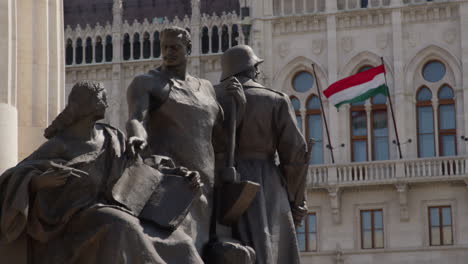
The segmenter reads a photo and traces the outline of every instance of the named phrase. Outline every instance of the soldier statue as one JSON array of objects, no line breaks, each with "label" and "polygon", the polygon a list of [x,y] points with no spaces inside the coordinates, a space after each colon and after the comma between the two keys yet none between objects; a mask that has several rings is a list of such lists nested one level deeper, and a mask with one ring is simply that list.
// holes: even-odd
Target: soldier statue
[{"label": "soldier statue", "polygon": [[[245,108],[245,113],[240,119],[236,135],[235,166],[240,176],[240,180],[259,183],[261,187],[250,207],[235,226],[235,237],[255,250],[258,264],[292,264],[300,262],[295,230],[295,226],[301,222],[307,211],[305,200],[306,172],[307,168],[307,147],[304,138],[296,124],[296,119],[288,96],[283,93],[267,88],[258,82],[257,77],[259,73],[258,65],[264,61],[257,57],[249,46],[243,45],[238,45],[227,50],[222,56],[222,71],[221,82],[233,77],[239,81],[243,88],[247,102]],[[220,102],[224,109],[235,109],[228,106],[232,102],[224,93],[222,82],[217,92]],[[279,158],[280,165],[275,164],[275,156],[276,152]],[[216,154],[223,156],[223,152]]]}]

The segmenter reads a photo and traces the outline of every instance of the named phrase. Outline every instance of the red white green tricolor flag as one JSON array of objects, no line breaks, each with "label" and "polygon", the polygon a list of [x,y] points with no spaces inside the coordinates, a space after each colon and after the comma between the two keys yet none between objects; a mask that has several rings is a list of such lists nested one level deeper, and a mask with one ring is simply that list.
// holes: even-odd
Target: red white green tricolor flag
[{"label": "red white green tricolor flag", "polygon": [[388,96],[388,90],[385,78],[385,69],[383,64],[379,66],[375,67],[340,80],[334,83],[322,92],[334,106],[338,108],[343,104],[363,101],[375,95],[380,93]]}]

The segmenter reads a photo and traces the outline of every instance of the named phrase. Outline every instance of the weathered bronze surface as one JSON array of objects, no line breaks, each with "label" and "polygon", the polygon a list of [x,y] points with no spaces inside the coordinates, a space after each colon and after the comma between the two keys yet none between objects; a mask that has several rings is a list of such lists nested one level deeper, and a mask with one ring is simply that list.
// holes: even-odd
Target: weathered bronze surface
[{"label": "weathered bronze surface", "polygon": [[[141,221],[138,217],[140,209],[150,197],[152,191],[161,190],[159,180],[167,172],[180,175],[166,177],[183,177],[184,185],[191,186],[191,193],[196,193],[199,187],[198,175],[184,169],[166,167],[161,164],[153,164],[157,169],[145,166],[146,173],[138,175],[142,181],[154,183],[146,194],[139,193],[142,187],[136,189],[127,188],[124,193],[118,185],[122,175],[136,179],[135,171],[128,171],[127,168],[143,166],[127,155],[126,146],[126,139],[123,133],[108,125],[95,123],[103,117],[107,106],[104,88],[97,83],[83,82],[75,85],[70,93],[68,106],[45,131],[45,135],[49,140],[27,158],[0,176],[0,218],[1,222],[0,243],[14,243],[20,237],[26,235],[29,241],[27,251],[28,258],[34,263],[87,263],[203,263],[190,238],[180,230],[167,230],[148,221]],[[166,208],[177,207],[179,202],[175,199],[162,206]],[[6,259],[1,259],[3,263],[14,263]],[[141,202],[141,206],[126,206],[137,204]],[[158,158],[159,162],[165,158]],[[179,187],[172,185],[172,189]]]},{"label": "weathered bronze surface", "polygon": [[[222,80],[234,76],[241,83],[246,100],[244,115],[239,117],[241,121],[237,127],[235,160],[236,168],[240,176],[240,181],[250,181],[261,184],[260,190],[249,208],[235,226],[235,237],[256,251],[256,263],[263,264],[288,263],[300,263],[297,241],[295,233],[295,224],[299,223],[306,213],[305,198],[306,175],[304,172],[307,168],[307,147],[304,139],[296,123],[291,104],[287,95],[265,87],[257,81],[258,70],[257,66],[264,61],[257,57],[249,46],[239,45],[226,51],[222,57]],[[224,109],[229,109],[230,100],[223,96],[223,89],[218,92],[219,101]],[[275,155],[278,155],[279,165],[275,164]],[[222,89],[222,84],[216,87]]]},{"label": "weathered bronze surface", "polygon": [[[308,157],[306,144],[296,124],[290,101],[285,94],[267,88],[257,82],[258,66],[262,61],[249,46],[241,45],[228,49],[222,57],[222,82],[214,88],[210,82],[190,75],[186,69],[191,47],[190,34],[184,29],[170,26],[161,32],[161,49],[163,60],[161,67],[135,77],[127,91],[129,118],[127,125],[128,137],[110,125],[95,123],[104,117],[107,105],[105,89],[97,82],[79,82],[72,88],[67,106],[44,132],[48,141],[26,159],[0,176],[0,243],[16,245],[19,238],[27,238],[27,256],[35,263],[130,263],[134,264],[147,263],[193,264],[202,263],[215,264],[222,263],[251,264],[300,263],[295,228],[305,215],[305,182]],[[277,154],[280,164],[274,163]]]}]

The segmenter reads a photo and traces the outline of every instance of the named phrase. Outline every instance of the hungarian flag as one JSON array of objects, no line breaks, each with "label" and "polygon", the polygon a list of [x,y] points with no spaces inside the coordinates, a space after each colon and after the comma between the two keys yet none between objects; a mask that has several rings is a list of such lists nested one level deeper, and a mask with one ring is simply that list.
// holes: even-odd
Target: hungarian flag
[{"label": "hungarian flag", "polygon": [[384,65],[381,65],[367,70],[348,77],[338,81],[329,86],[323,93],[333,105],[338,108],[343,104],[363,101],[377,94],[383,94],[388,96],[388,90],[385,79],[385,70]]}]

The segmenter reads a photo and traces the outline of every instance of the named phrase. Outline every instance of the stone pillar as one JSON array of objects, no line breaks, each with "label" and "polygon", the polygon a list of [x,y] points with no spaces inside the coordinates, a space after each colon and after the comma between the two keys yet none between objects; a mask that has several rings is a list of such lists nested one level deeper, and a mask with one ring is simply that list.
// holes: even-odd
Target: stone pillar
[{"label": "stone pillar", "polygon": [[[122,15],[123,9],[122,0],[114,0],[113,5],[113,18],[112,31],[113,49],[112,72],[112,87],[106,89],[109,95],[110,107],[108,111],[109,120],[110,124],[123,128],[127,118],[125,117],[128,115],[119,114],[119,109],[122,107],[118,107],[119,104],[123,105],[122,109],[126,109],[125,98],[122,101],[121,94],[125,94],[125,84],[123,84],[122,71],[122,67],[121,63],[123,59],[123,40],[121,32],[122,24]],[[133,38],[130,35],[130,42]]]},{"label": "stone pillar", "polygon": [[192,74],[203,78],[205,76],[200,76],[201,74],[200,64],[201,64],[200,60],[201,46],[201,37],[202,37],[200,29],[201,29],[201,17],[200,4],[200,0],[191,0],[192,10],[192,14],[190,22],[191,22],[190,26],[192,42],[192,47],[191,54],[192,58],[191,63],[191,68]]},{"label": "stone pillar", "polygon": [[49,34],[50,38],[49,45],[50,49],[49,58],[49,76],[48,99],[48,116],[49,122],[55,118],[59,114],[62,109],[62,107],[65,103],[65,75],[63,70],[65,67],[65,45],[63,25],[63,16],[61,13],[63,9],[63,1],[57,1],[53,3],[49,0],[49,15],[48,24],[50,29]]},{"label": "stone pillar", "polygon": [[17,126],[16,93],[15,85],[16,79],[16,17],[13,16],[16,8],[16,1],[12,0],[0,1],[0,33],[3,37],[0,40],[0,52],[1,56],[5,61],[0,64],[0,137],[2,141],[2,151],[0,151],[0,174],[6,169],[15,165],[17,161],[18,153]]},{"label": "stone pillar", "polygon": [[[414,137],[408,128],[412,126],[411,119],[406,118],[407,113],[411,113],[412,111],[411,107],[414,107],[411,96],[407,96],[408,92],[407,89],[412,89],[412,87],[405,87],[404,75],[405,77],[404,69],[403,44],[402,21],[401,9],[394,9],[392,12],[392,36],[393,41],[392,45],[393,51],[393,68],[394,78],[393,87],[389,87],[390,91],[390,95],[394,98],[393,104],[394,104],[395,117],[396,125],[398,130],[400,142],[404,142],[409,138]],[[401,146],[402,155],[405,159],[417,157],[417,144],[405,144]],[[398,159],[398,148],[391,146],[391,158]],[[389,119],[389,129],[394,130],[392,121]],[[384,58],[385,61],[389,63],[391,62],[389,58]],[[416,143],[416,138],[412,138],[412,141]],[[392,138],[391,141],[392,141],[397,138]]]},{"label": "stone pillar", "polygon": [[[460,2],[459,16],[460,18],[460,28],[461,50],[462,74],[462,82],[461,86],[463,91],[463,112],[465,113],[463,116],[464,127],[460,127],[460,129],[463,129],[461,133],[463,135],[468,136],[468,116],[466,107],[468,107],[468,33],[466,29],[468,26],[468,2]],[[459,143],[465,145],[460,148],[464,151],[458,154],[464,154],[468,153],[468,143],[462,141],[459,141]]]},{"label": "stone pillar", "polygon": [[16,1],[16,12],[13,16],[17,23],[16,33],[17,37],[17,82],[16,89],[18,94],[17,101],[18,114],[19,158],[22,159],[28,155],[44,142],[43,131],[63,106],[64,97],[62,92],[64,88],[63,19],[63,8],[60,0],[38,0],[36,1]]},{"label": "stone pillar", "polygon": [[[328,83],[331,84],[337,81],[338,77],[338,57],[337,40],[336,19],[336,15],[327,15],[327,40],[328,46],[327,50],[328,64]],[[338,146],[339,142],[337,142],[337,139],[343,139],[347,137],[344,135],[340,135],[340,131],[348,131],[348,129],[341,126],[347,126],[347,123],[340,119],[340,113],[338,113],[335,107],[329,104],[328,113],[329,121],[328,119],[329,124],[335,124],[340,127],[330,130],[330,137],[332,142],[330,144],[334,147]],[[346,151],[338,151],[334,150],[334,154],[335,162],[338,163],[344,161],[346,155]],[[327,5],[326,7],[328,12],[336,12],[336,3],[331,3],[334,1],[327,1]],[[346,109],[342,107],[341,112],[346,113]],[[346,146],[346,149],[350,149],[350,146]],[[329,144],[328,139],[325,145]]]},{"label": "stone pillar", "polygon": [[[63,12],[62,1],[58,0],[40,0],[30,1],[0,0],[0,56],[4,59],[0,65],[0,136],[1,140],[0,163],[0,173],[16,164],[18,159],[22,159],[38,147],[44,140],[42,135],[44,129],[60,110],[63,104],[64,74]],[[25,264],[27,256],[26,240],[22,238],[11,244],[0,246],[0,263],[12,263]]]}]

